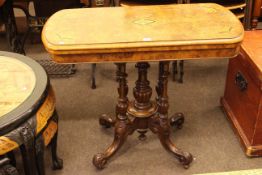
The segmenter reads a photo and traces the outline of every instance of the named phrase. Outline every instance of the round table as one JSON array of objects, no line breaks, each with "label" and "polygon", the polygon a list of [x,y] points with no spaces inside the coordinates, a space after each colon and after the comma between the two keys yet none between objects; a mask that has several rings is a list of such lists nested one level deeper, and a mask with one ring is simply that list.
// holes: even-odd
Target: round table
[{"label": "round table", "polygon": [[[62,169],[62,160],[57,155],[57,142],[58,120],[58,116],[55,109],[55,96],[46,73],[44,69],[35,61],[27,57],[18,54],[6,52],[0,52],[0,134],[0,155],[7,155],[11,160],[11,164],[15,166],[15,157],[11,152],[17,148],[20,148],[24,165],[24,170],[26,175],[44,175],[45,173],[43,157],[44,151],[44,147],[50,143],[51,147],[53,164],[54,169]],[[36,161],[35,165],[31,164]]]}]

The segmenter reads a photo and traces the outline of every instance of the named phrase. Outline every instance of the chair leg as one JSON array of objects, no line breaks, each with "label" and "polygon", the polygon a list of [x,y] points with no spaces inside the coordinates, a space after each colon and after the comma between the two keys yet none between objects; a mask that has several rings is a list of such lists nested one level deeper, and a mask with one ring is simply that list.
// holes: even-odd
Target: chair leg
[{"label": "chair leg", "polygon": [[90,66],[92,66],[91,69],[92,67],[91,77],[92,81],[91,79],[91,87],[92,89],[96,89],[96,83],[95,78],[96,64],[94,63]]}]

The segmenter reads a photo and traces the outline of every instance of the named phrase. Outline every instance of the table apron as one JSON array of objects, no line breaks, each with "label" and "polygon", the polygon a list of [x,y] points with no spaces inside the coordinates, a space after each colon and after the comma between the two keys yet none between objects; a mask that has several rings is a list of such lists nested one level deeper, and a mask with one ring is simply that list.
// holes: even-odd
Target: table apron
[{"label": "table apron", "polygon": [[153,51],[133,52],[99,53],[76,53],[72,52],[72,53],[68,52],[68,54],[50,54],[53,60],[58,63],[84,63],[82,62],[90,63],[94,63],[117,62],[140,62],[149,61],[147,62],[154,61],[164,61],[196,59],[202,59],[225,58],[231,58],[237,56],[238,52],[239,52],[239,48],[235,49],[229,48],[217,49],[213,48],[204,50],[201,49],[197,50],[186,50],[164,51]]}]

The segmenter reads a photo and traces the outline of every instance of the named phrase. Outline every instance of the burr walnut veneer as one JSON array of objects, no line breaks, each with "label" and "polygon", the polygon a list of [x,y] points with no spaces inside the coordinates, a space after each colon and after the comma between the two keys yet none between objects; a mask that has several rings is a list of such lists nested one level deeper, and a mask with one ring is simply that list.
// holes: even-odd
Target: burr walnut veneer
[{"label": "burr walnut veneer", "polygon": [[[115,136],[112,145],[103,153],[95,155],[93,159],[93,164],[98,168],[103,168],[108,160],[121,146],[125,141],[128,135],[132,134],[136,129],[140,134],[139,139],[145,139],[145,134],[149,128],[153,133],[157,134],[164,148],[173,153],[176,158],[187,168],[192,161],[192,154],[177,149],[170,139],[170,125],[180,127],[184,120],[183,114],[179,113],[168,119],[168,106],[169,108],[167,88],[169,69],[169,61],[177,59],[193,59],[224,58],[233,57],[238,54],[243,35],[243,29],[241,24],[237,18],[230,12],[223,7],[215,4],[185,4],[181,5],[170,5],[108,8],[80,9],[63,10],[53,15],[47,22],[43,29],[42,38],[45,47],[55,61],[59,63],[77,63],[81,62],[100,63],[115,62],[117,66],[117,79],[119,83],[118,92],[119,96],[116,106],[116,119],[105,115],[100,118],[100,124],[106,127],[115,126]],[[135,100],[128,100],[127,95],[128,92],[126,66],[126,62],[137,62],[136,67],[138,70],[138,79],[134,88],[133,93]],[[155,100],[151,100],[152,90],[147,79],[147,71],[149,67],[149,61],[159,61],[159,68],[158,83],[156,87],[157,97]]]}]

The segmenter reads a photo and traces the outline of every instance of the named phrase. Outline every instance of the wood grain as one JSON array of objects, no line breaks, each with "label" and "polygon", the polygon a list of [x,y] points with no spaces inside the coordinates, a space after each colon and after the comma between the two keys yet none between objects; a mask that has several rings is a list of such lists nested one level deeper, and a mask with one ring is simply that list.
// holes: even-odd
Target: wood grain
[{"label": "wood grain", "polygon": [[[141,59],[149,61],[164,60],[174,59],[174,55],[179,59],[185,59],[215,57],[233,57],[238,53],[239,45],[243,38],[243,27],[237,18],[230,12],[222,6],[215,4],[182,4],[178,5],[171,5],[149,6],[83,9],[73,9],[60,11],[52,16],[45,25],[42,35],[42,40],[46,49],[52,56],[55,61],[65,63],[70,62],[123,62],[138,61]],[[164,52],[164,55],[173,55],[172,58],[168,56],[162,58],[159,52]],[[118,59],[116,54],[120,54]],[[140,57],[144,54],[144,58]],[[209,48],[209,53],[206,52]],[[72,58],[72,61],[68,58]]]}]

